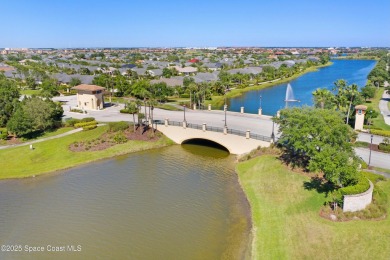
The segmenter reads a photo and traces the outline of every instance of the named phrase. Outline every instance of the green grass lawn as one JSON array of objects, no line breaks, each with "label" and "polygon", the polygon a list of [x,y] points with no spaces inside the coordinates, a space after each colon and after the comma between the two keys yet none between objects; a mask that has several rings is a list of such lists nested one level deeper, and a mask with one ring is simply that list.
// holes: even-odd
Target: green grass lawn
[{"label": "green grass lawn", "polygon": [[40,143],[34,144],[34,150],[30,150],[28,146],[19,147],[2,150],[0,150],[0,170],[0,179],[13,178],[19,178],[42,174],[68,168],[85,163],[95,161],[99,159],[112,157],[118,155],[149,149],[160,147],[172,144],[172,141],[164,137],[156,142],[134,141],[128,141],[127,143],[113,146],[105,150],[89,152],[73,152],[68,149],[69,145],[76,141],[83,141],[90,140],[97,138],[107,130],[109,126],[102,126],[93,130],[81,132],[57,139],[46,141]]},{"label": "green grass lawn", "polygon": [[373,124],[374,127],[378,127],[384,130],[389,130],[390,132],[390,126],[385,123],[384,119],[382,114],[380,114],[379,107],[379,101],[381,100],[384,90],[384,88],[379,88],[376,92],[375,97],[371,100],[370,101],[365,103],[366,106],[372,106],[373,108],[379,112],[379,114],[377,118],[375,118],[372,120]]},{"label": "green grass lawn", "polygon": [[172,111],[180,111],[182,110],[172,105],[168,104],[159,104],[155,106],[156,108]]},{"label": "green grass lawn", "polygon": [[[303,185],[309,178],[290,171],[273,156],[263,156],[238,164],[237,169],[240,182],[247,196],[251,206],[253,227],[252,259],[390,259],[390,218],[380,221],[364,221],[358,220],[346,222],[333,222],[319,217],[319,210],[326,200],[325,195],[313,190],[305,190]],[[390,181],[378,182],[378,188],[382,189],[390,196]]]}]

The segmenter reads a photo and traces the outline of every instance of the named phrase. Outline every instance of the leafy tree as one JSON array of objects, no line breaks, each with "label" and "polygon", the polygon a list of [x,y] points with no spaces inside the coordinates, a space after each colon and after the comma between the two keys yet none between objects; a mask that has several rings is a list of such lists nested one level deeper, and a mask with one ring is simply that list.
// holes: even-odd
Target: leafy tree
[{"label": "leafy tree", "polygon": [[330,182],[337,185],[346,186],[355,184],[357,180],[357,169],[358,161],[349,142],[353,137],[353,131],[349,125],[344,124],[343,118],[341,114],[331,110],[305,107],[301,108],[281,109],[280,118],[274,118],[274,121],[279,124],[279,129],[281,136],[278,142],[283,148],[284,152],[283,158],[288,162],[296,166],[300,166],[310,171],[320,171],[324,173],[324,177]]},{"label": "leafy tree", "polygon": [[370,98],[373,98],[375,96],[376,88],[371,85],[367,85],[361,89],[361,94],[363,98],[364,96],[365,101]]},{"label": "leafy tree", "polygon": [[57,80],[55,79],[46,79],[42,82],[41,89],[41,96],[49,98],[56,96],[59,94],[57,84]]},{"label": "leafy tree", "polygon": [[35,132],[41,132],[46,130],[52,128],[56,127],[60,122],[63,114],[63,110],[60,103],[55,103],[49,99],[44,99],[37,97],[32,97],[30,98],[25,98],[17,107],[14,113],[10,119],[7,124],[7,129],[11,132],[18,136],[29,134]]},{"label": "leafy tree", "polygon": [[69,85],[72,87],[76,86],[81,84],[81,80],[80,79],[76,77],[72,77],[70,80]]},{"label": "leafy tree", "polygon": [[6,78],[3,74],[0,74],[0,126],[4,126],[6,125],[14,110],[18,102],[20,95],[19,91],[15,82],[11,80]]}]

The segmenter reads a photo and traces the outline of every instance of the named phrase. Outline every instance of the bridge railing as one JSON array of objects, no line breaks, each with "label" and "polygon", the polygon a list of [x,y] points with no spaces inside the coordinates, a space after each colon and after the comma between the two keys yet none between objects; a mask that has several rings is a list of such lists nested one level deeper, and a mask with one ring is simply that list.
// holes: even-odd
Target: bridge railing
[{"label": "bridge railing", "polygon": [[[271,137],[250,133],[249,136],[252,139],[260,140],[262,141],[271,142]],[[227,129],[227,133],[244,137],[246,137],[248,132],[239,130],[232,129]],[[206,131],[219,132],[223,133],[224,132],[224,128],[219,127],[207,126],[206,124]],[[192,129],[203,130],[203,125],[195,124],[191,123],[187,123],[186,127]],[[183,126],[183,122],[173,121],[168,121],[168,125],[174,126],[178,126],[182,127]],[[165,123],[164,121],[160,120],[155,120],[154,122],[155,124],[164,125]]]}]

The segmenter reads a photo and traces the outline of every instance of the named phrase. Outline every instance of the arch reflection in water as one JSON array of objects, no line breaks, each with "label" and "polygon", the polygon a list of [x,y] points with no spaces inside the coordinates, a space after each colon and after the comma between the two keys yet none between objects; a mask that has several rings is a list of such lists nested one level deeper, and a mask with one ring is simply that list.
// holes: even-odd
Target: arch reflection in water
[{"label": "arch reflection in water", "polygon": [[190,139],[185,141],[182,143],[182,147],[187,151],[193,154],[208,157],[220,158],[224,158],[228,156],[230,154],[227,148],[213,141],[204,139],[196,138],[192,139]]}]

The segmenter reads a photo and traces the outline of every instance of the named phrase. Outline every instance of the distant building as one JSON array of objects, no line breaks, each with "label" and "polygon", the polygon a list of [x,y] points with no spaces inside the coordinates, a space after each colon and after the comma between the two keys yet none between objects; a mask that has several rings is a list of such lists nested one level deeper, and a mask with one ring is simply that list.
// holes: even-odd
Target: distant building
[{"label": "distant building", "polygon": [[104,105],[104,99],[103,95],[105,88],[100,86],[92,85],[82,84],[71,88],[77,91],[77,104],[78,108],[84,109],[87,110],[98,110],[103,109]]}]

